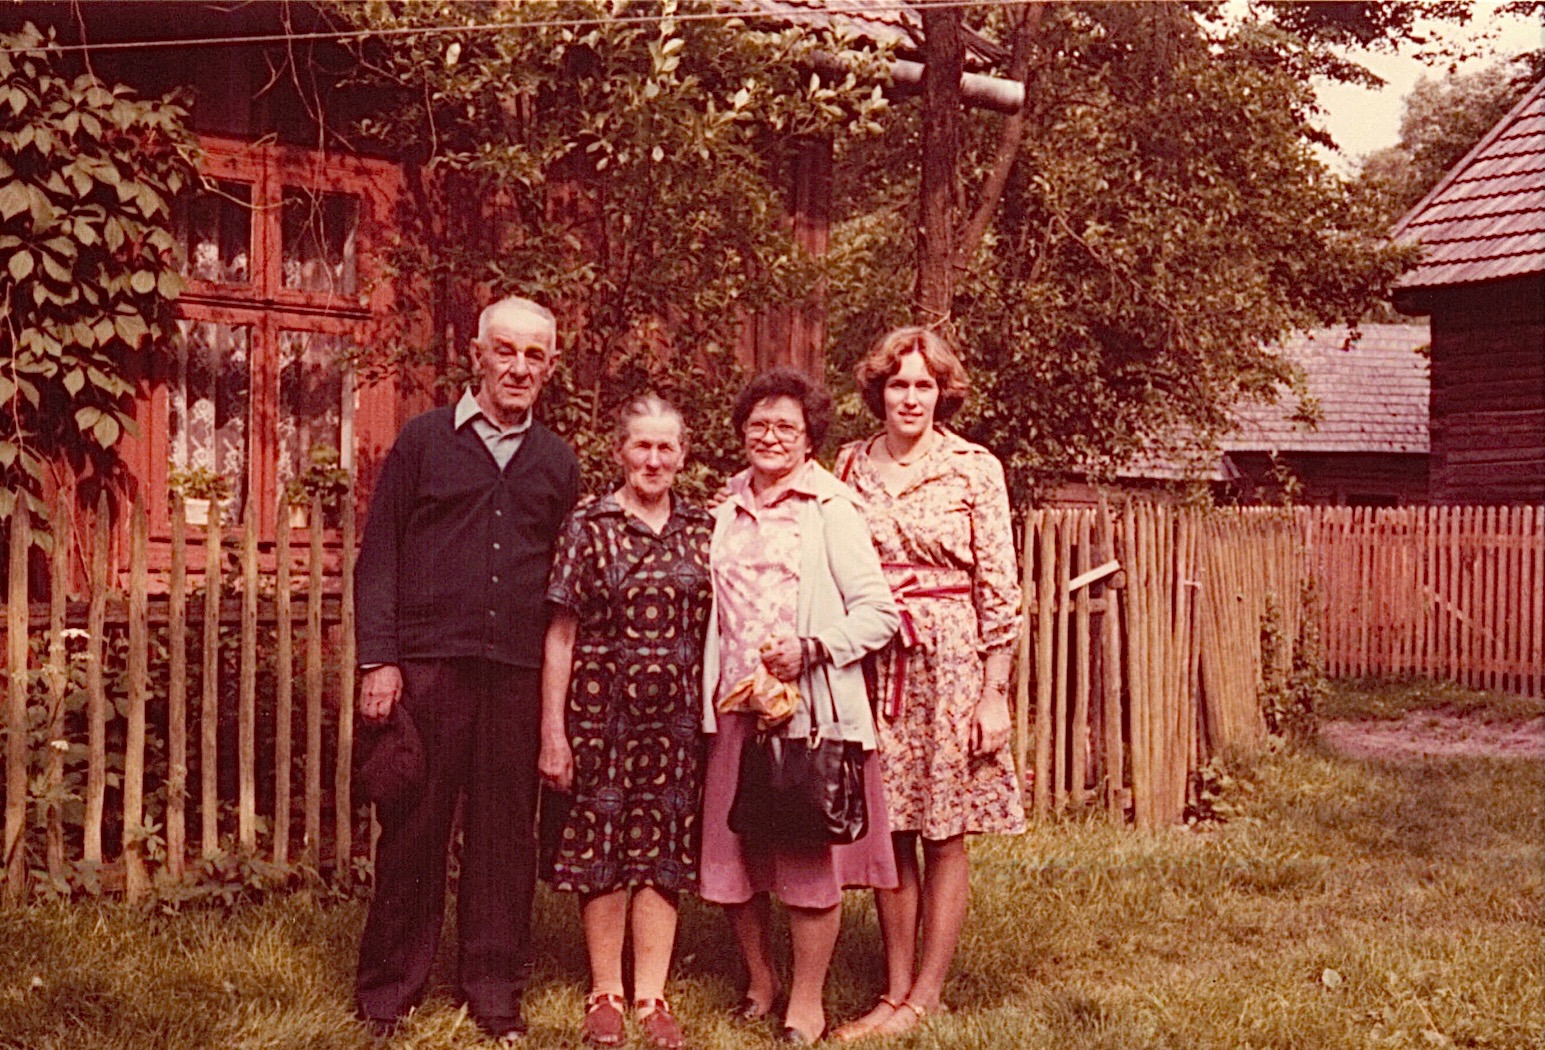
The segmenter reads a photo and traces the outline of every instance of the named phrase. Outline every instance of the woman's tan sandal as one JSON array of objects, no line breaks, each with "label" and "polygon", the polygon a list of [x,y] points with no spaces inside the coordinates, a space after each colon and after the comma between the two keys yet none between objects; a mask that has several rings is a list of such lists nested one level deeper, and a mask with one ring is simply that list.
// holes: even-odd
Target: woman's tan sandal
[{"label": "woman's tan sandal", "polygon": [[659,1050],[681,1050],[685,1041],[681,1028],[671,1013],[666,1000],[657,998],[637,1001],[635,1005],[635,1016],[648,1042]]},{"label": "woman's tan sandal", "polygon": [[909,1032],[922,1026],[934,1015],[946,1012],[947,1008],[942,1003],[932,1009],[926,1008],[908,999],[896,1004],[896,1010],[887,1018],[874,1026],[871,1033],[878,1036],[894,1036]]},{"label": "woman's tan sandal", "polygon": [[[888,995],[881,995],[876,1004],[867,1013],[840,1026],[834,1031],[831,1037],[834,1041],[845,1042],[857,1041],[876,1034],[876,1030],[892,1016],[896,1010],[907,1004],[904,1000],[898,1000]],[[888,1008],[888,1012],[877,1019],[873,1016],[883,1008]]]},{"label": "woman's tan sandal", "polygon": [[596,1046],[620,1046],[625,1040],[625,1003],[621,995],[607,992],[595,992],[586,999],[586,1010],[583,1026],[583,1040],[586,1044]]}]

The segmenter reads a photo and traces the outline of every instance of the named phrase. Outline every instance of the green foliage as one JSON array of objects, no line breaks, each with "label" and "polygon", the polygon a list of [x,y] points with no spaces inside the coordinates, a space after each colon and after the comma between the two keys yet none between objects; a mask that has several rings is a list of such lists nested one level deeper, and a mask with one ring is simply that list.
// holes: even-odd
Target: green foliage
[{"label": "green foliage", "polygon": [[168,473],[168,494],[180,494],[186,499],[202,499],[222,502],[230,498],[232,493],[229,477],[204,466],[194,464],[184,468],[169,464]]},{"label": "green foliage", "polygon": [[1298,744],[1312,739],[1318,734],[1322,707],[1328,695],[1323,645],[1320,638],[1321,607],[1317,586],[1311,578],[1302,584],[1297,634],[1292,641],[1290,657],[1280,605],[1269,595],[1261,629],[1262,672],[1261,703],[1268,733]]},{"label": "green foliage", "polygon": [[335,514],[341,506],[350,489],[351,473],[341,465],[341,455],[337,449],[324,443],[311,447],[307,469],[288,478],[284,487],[285,496],[291,507],[309,507],[313,499],[320,499],[323,510],[330,515]]},{"label": "green foliage", "polygon": [[[60,693],[61,736],[53,738],[55,707],[44,632],[30,636],[27,763],[31,821],[26,838],[33,897],[40,901],[62,901],[104,894],[101,866],[77,858],[56,879],[44,866],[47,813],[57,804],[69,855],[77,851],[84,822],[88,761],[88,632],[74,627],[63,632],[65,672]],[[274,891],[305,886],[323,890],[318,873],[297,863],[279,866],[240,850],[233,834],[221,833],[220,848],[205,856],[190,856],[185,879],[173,882],[165,866],[165,826],[168,805],[170,648],[168,626],[159,622],[149,629],[144,811],[140,834],[156,901],[164,909],[207,904],[227,907],[253,902]],[[103,832],[105,855],[115,857],[126,840],[121,795],[129,696],[127,631],[110,625],[103,636],[106,778]],[[218,652],[220,827],[234,826],[241,633],[226,626],[219,631]],[[258,629],[255,649],[257,732],[262,741],[275,739],[276,629],[268,624]],[[192,741],[197,738],[203,680],[201,618],[190,616],[186,640],[186,715]],[[348,871],[337,873],[325,892],[342,898],[360,894],[368,884],[369,859],[355,857]],[[190,742],[186,826],[195,840],[200,822],[199,748]],[[264,748],[258,752],[259,811],[273,812],[273,752]],[[336,697],[325,696],[323,707],[324,753],[333,754],[338,734]],[[304,782],[304,746],[294,746],[288,775],[293,786]],[[296,703],[291,714],[291,741],[305,740],[304,704]],[[292,696],[305,696],[304,666],[300,660],[293,669]],[[237,572],[236,537],[226,539],[226,572]],[[258,833],[264,849],[271,848],[271,819],[259,816]],[[57,754],[62,760],[58,787],[49,786],[49,757]],[[293,830],[302,826],[299,792],[291,795]],[[200,608],[203,590],[194,588],[189,597],[192,609]],[[304,628],[295,631],[295,651],[305,651]],[[324,665],[324,681],[337,682],[337,667]],[[365,842],[365,824],[360,824],[356,841]],[[190,840],[190,855],[199,853],[199,844]],[[293,842],[290,856],[300,856]]]},{"label": "green foliage", "polygon": [[1386,224],[1393,225],[1430,190],[1514,106],[1531,84],[1518,63],[1498,62],[1480,71],[1465,74],[1453,73],[1441,79],[1421,79],[1404,102],[1399,143],[1373,153],[1364,160],[1357,184]]},{"label": "green foliage", "polygon": [[[1214,438],[1231,426],[1236,401],[1273,397],[1276,384],[1292,380],[1292,366],[1269,348],[1292,330],[1358,319],[1404,265],[1406,253],[1384,246],[1369,214],[1315,155],[1310,69],[1293,57],[1316,45],[1269,24],[1208,25],[1188,5],[1113,5],[1049,7],[1042,21],[1028,97],[1028,130],[1000,206],[980,248],[958,280],[952,317],[977,391],[959,421],[966,434],[997,451],[1021,495],[1070,469],[1107,477],[1136,454]],[[911,276],[896,261],[913,256],[918,110],[897,107],[880,138],[858,144],[842,158],[833,246],[831,361],[845,372],[875,334],[910,315]],[[977,186],[996,149],[999,117],[970,113],[964,182]]]},{"label": "green foliage", "polygon": [[[551,305],[559,313],[564,365],[544,399],[544,417],[576,444],[591,484],[611,475],[609,430],[614,411],[625,399],[651,388],[682,406],[694,434],[697,486],[739,462],[723,416],[740,377],[733,353],[745,318],[772,303],[799,301],[816,289],[820,267],[794,244],[783,205],[789,165],[802,142],[814,136],[847,139],[878,129],[871,116],[885,106],[876,82],[816,75],[819,58],[843,47],[835,32],[801,27],[769,29],[735,20],[674,20],[678,4],[624,0],[546,0],[519,4],[339,4],[333,9],[340,21],[376,29],[508,22],[511,32],[398,36],[360,45],[364,79],[394,93],[395,104],[362,125],[366,136],[425,162],[419,226],[395,261],[400,283],[427,289],[437,334],[454,324],[456,345],[431,348],[430,358],[440,374],[454,378],[472,330],[477,295],[521,294]],[[412,357],[401,347],[376,355],[382,368]],[[618,19],[664,15],[664,20],[627,22]]]},{"label": "green foliage", "polygon": [[131,425],[131,386],[126,374],[134,359],[170,333],[169,304],[182,287],[173,256],[170,201],[192,178],[192,141],[182,125],[184,112],[174,104],[136,99],[126,88],[108,86],[87,74],[71,79],[57,71],[58,50],[30,24],[19,33],[0,35],[0,240],[0,361],[0,473],[0,517],[9,514],[19,493],[25,493],[35,510],[46,463],[63,461],[76,470],[93,460],[103,473],[112,469],[114,448]]}]

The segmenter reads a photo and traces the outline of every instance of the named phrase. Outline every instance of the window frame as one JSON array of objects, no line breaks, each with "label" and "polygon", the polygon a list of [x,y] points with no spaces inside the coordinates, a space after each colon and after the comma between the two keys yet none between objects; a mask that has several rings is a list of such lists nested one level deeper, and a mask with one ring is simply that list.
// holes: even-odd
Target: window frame
[{"label": "window frame", "polygon": [[[280,332],[294,330],[348,338],[358,347],[366,347],[392,312],[394,296],[380,257],[401,191],[401,168],[389,161],[325,153],[272,143],[201,136],[200,174],[209,179],[245,183],[253,186],[247,285],[230,285],[185,275],[186,287],[174,310],[179,320],[250,326],[246,478],[247,504],[254,513],[260,537],[267,541],[275,536],[279,491]],[[285,186],[352,195],[360,202],[355,237],[356,294],[342,295],[283,287],[282,203]],[[168,470],[172,451],[170,432],[171,385],[176,379],[175,359],[168,353],[154,364],[148,400],[150,519],[154,534],[169,536]],[[345,369],[344,388],[348,404],[339,404],[345,447],[339,450],[346,465],[357,466],[362,423],[395,415],[384,411],[383,398],[395,400],[395,384],[380,384],[366,391]]]}]

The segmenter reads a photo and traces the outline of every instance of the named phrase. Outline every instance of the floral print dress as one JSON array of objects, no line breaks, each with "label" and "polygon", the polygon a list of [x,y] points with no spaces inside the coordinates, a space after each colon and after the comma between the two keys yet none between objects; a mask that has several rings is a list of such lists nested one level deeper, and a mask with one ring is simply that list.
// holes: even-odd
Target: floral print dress
[{"label": "floral print dress", "polygon": [[882,697],[877,722],[888,809],[893,831],[915,831],[936,841],[965,833],[1020,833],[1025,827],[1021,790],[1008,747],[985,757],[970,754],[970,732],[983,681],[984,656],[1016,644],[1020,621],[1020,593],[1004,474],[1000,462],[986,449],[938,427],[935,442],[901,490],[892,494],[881,481],[869,453],[873,440],[851,443],[840,450],[834,472],[862,495],[872,538],[904,617],[903,629],[877,661],[876,684]]},{"label": "floral print dress", "polygon": [[546,599],[573,612],[578,620],[566,722],[574,758],[574,782],[570,796],[553,794],[543,813],[543,871],[555,888],[589,894],[645,884],[669,893],[694,887],[697,877],[701,767],[701,658],[711,599],[708,553],[713,520],[699,507],[674,499],[670,518],[658,535],[622,509],[612,494],[577,506],[566,523],[556,549]]}]

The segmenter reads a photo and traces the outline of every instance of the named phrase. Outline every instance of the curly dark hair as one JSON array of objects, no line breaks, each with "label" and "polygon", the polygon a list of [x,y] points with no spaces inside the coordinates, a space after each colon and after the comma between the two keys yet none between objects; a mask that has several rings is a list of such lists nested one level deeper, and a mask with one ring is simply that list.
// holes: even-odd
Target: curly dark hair
[{"label": "curly dark hair", "polygon": [[801,405],[811,456],[822,446],[830,426],[832,402],[828,393],[810,377],[797,369],[787,366],[776,366],[760,373],[748,382],[738,395],[732,411],[731,421],[735,431],[743,437],[746,420],[758,403],[771,398],[789,397]]}]

